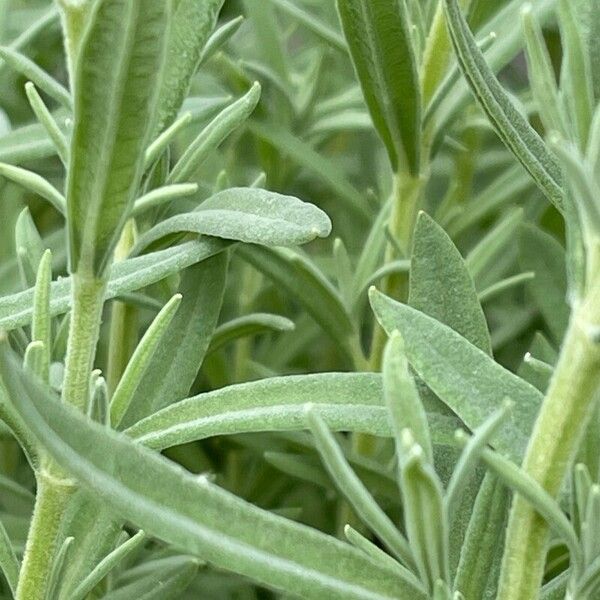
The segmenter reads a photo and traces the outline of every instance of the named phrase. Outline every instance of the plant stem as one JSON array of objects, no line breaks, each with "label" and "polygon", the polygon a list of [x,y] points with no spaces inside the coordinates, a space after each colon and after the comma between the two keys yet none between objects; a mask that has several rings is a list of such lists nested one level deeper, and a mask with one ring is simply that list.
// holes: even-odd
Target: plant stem
[{"label": "plant stem", "polygon": [[[138,308],[119,301],[114,301],[111,306],[110,327],[106,380],[111,396],[116,388],[134,351],[138,341]],[[126,223],[114,253],[114,262],[119,262],[127,258],[135,242],[136,234],[135,221],[131,219]]]},{"label": "plant stem", "polygon": [[73,277],[73,304],[65,367],[65,377],[63,387],[63,401],[76,407],[80,410],[85,411],[87,407],[89,392],[89,379],[93,364],[100,327],[106,282],[102,279],[80,275],[76,273]]},{"label": "plant stem", "polygon": [[37,475],[37,489],[35,506],[28,536],[16,594],[16,600],[46,600],[46,586],[48,582],[57,546],[62,518],[68,502],[74,490],[73,482],[53,475],[43,469]]},{"label": "plant stem", "polygon": [[[28,536],[24,558],[19,578],[17,600],[45,600],[46,586],[54,558],[62,519],[75,485],[50,458],[44,456],[37,478],[38,485],[34,512]],[[95,355],[99,332],[106,284],[105,280],[73,274],[73,305],[67,352],[63,390],[63,400],[83,411],[87,408],[89,392],[89,380]]]},{"label": "plant stem", "polygon": [[[407,173],[399,173],[394,175],[393,190],[392,189],[393,203],[389,225],[389,232],[404,256],[409,257],[411,248],[414,225],[421,197],[426,180],[424,176],[412,176]],[[406,301],[408,292],[406,274],[388,276],[382,283],[382,293]],[[375,324],[373,334],[370,355],[370,368],[374,371],[380,371],[381,363],[386,336],[382,328]],[[397,258],[398,251],[393,243],[388,243],[385,255],[384,265]]]},{"label": "plant stem", "polygon": [[[537,481],[555,498],[560,491],[567,470],[574,458],[590,418],[594,411],[600,380],[600,345],[591,338],[591,331],[600,321],[600,290],[596,285],[596,290],[573,312],[556,370],[533,431],[523,464],[524,470]],[[548,525],[522,496],[514,499],[510,515],[498,596],[498,600],[522,600],[537,597],[543,575],[549,530]]]}]

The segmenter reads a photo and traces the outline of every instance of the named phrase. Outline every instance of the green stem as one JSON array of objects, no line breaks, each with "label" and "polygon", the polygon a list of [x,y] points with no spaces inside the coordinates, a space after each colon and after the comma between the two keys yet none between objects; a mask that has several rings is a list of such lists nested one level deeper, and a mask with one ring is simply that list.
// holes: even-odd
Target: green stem
[{"label": "green stem", "polygon": [[[109,392],[112,396],[136,347],[138,340],[138,309],[134,306],[118,301],[112,303],[110,319],[110,328],[106,377]],[[115,263],[126,259],[135,243],[136,234],[135,221],[131,218],[125,226],[115,250],[114,259]]]},{"label": "green stem", "polygon": [[[389,225],[389,231],[399,247],[404,257],[410,257],[414,225],[419,207],[421,197],[426,181],[425,177],[401,173],[395,174],[392,193],[393,203]],[[382,293],[406,301],[408,293],[407,279],[404,273],[387,277],[382,284]],[[387,338],[382,328],[375,324],[373,334],[370,355],[370,370],[379,371],[381,367],[381,361],[385,344]],[[398,253],[394,244],[388,243],[385,255],[384,265],[398,258]]]},{"label": "green stem", "polygon": [[[590,418],[594,411],[597,394],[600,384],[600,345],[591,338],[591,330],[600,323],[600,290],[597,290],[573,312],[556,370],[533,431],[523,464],[524,470],[537,481],[554,497],[558,496],[567,471],[575,456]],[[499,591],[497,600],[521,600],[538,597],[543,574],[549,533],[548,525],[522,497],[517,496],[513,502],[508,526]]]},{"label": "green stem", "polygon": [[[36,497],[36,502],[19,579],[17,594],[17,600],[45,600],[46,586],[54,558],[60,531],[60,525],[69,500],[75,488],[74,483],[65,477],[59,467],[50,458],[43,458],[41,470],[37,473],[38,487]],[[100,325],[106,282],[93,278],[86,278],[76,274],[73,277],[73,308],[70,328],[63,389],[63,400],[83,411],[87,405],[89,392],[89,379],[95,354]]]},{"label": "green stem", "polygon": [[[37,475],[38,486],[34,512],[28,536],[23,563],[20,574],[17,595],[17,600],[45,600],[46,587],[57,547],[62,519],[70,498],[75,488],[75,483],[66,478],[59,466],[47,457],[42,459],[42,465]],[[95,278],[73,274],[73,305],[69,335],[63,387],[63,400],[83,411],[87,408],[89,392],[89,380],[95,355],[99,333],[106,282]]]},{"label": "green stem", "polygon": [[27,541],[16,593],[16,600],[45,600],[47,592],[46,588],[58,543],[62,518],[68,502],[73,492],[74,488],[72,481],[53,476],[43,469],[37,474],[37,485],[36,501]]},{"label": "green stem", "polygon": [[63,387],[63,400],[85,412],[87,406],[89,394],[89,380],[95,356],[97,342],[99,335],[106,283],[103,279],[79,275],[73,274],[73,304],[65,367],[65,377]]}]

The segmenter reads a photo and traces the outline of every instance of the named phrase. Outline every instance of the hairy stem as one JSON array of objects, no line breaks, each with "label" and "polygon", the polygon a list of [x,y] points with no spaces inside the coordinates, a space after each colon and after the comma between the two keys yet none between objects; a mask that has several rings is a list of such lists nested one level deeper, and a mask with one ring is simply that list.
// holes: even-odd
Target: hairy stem
[{"label": "hairy stem", "polygon": [[97,342],[99,335],[106,282],[100,279],[73,274],[73,304],[65,367],[65,377],[63,387],[63,400],[83,411],[87,408],[89,392],[89,380],[95,355]]},{"label": "hairy stem", "polygon": [[[573,312],[556,370],[533,431],[523,464],[524,470],[537,481],[554,497],[558,496],[567,471],[575,456],[588,422],[594,410],[597,391],[600,385],[600,345],[591,338],[591,331],[600,321],[600,290],[596,290],[582,305]],[[508,527],[498,600],[520,600],[537,597],[542,579],[549,533],[548,525],[522,497],[517,496],[513,502]]]},{"label": "hairy stem", "polygon": [[26,545],[16,593],[16,600],[45,600],[47,591],[46,587],[48,582],[58,542],[62,517],[74,489],[72,482],[53,475],[43,469],[37,475],[37,489],[35,506]]},{"label": "hairy stem", "polygon": [[[421,176],[414,177],[408,174],[395,174],[394,179],[393,194],[393,203],[389,225],[389,232],[395,243],[388,243],[385,255],[384,265],[398,258],[398,248],[404,257],[410,257],[414,225],[426,179]],[[408,290],[406,274],[391,275],[383,281],[381,291],[387,295],[403,300],[407,299]],[[370,353],[370,366],[372,370],[379,371],[381,367],[381,362],[386,336],[382,328],[375,324]]]},{"label": "hairy stem", "polygon": [[[37,477],[38,485],[35,508],[28,536],[24,558],[18,585],[17,600],[45,600],[48,578],[56,552],[62,518],[75,487],[74,483],[65,477],[61,469],[51,459],[44,457]],[[63,400],[83,411],[87,407],[89,392],[89,381],[98,339],[106,284],[105,281],[73,274],[73,305],[67,352],[63,390]]]}]

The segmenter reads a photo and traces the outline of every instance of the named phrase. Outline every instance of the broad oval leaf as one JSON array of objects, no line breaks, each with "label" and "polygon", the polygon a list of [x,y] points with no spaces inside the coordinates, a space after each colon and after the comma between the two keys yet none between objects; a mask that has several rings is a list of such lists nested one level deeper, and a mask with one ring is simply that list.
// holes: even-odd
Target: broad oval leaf
[{"label": "broad oval leaf", "polygon": [[67,181],[67,203],[71,272],[83,271],[95,275],[103,275],[129,212],[141,176],[145,147],[152,129],[165,50],[169,4],[163,0],[101,0],[94,5],[94,11],[81,43],[74,79],[74,121]]},{"label": "broad oval leaf", "polygon": [[447,233],[430,217],[421,211],[416,222],[410,272],[409,304],[439,321],[449,326],[486,353],[491,354],[491,343],[486,319],[479,301],[474,283],[462,257]]},{"label": "broad oval leaf", "polygon": [[379,321],[389,335],[396,329],[402,334],[410,363],[429,388],[473,431],[498,409],[505,398],[510,398],[515,404],[510,416],[511,424],[497,434],[494,446],[517,462],[521,460],[543,397],[538,390],[503,367],[452,329],[419,311],[395,301],[372,288],[370,294],[371,305]]},{"label": "broad oval leaf", "polygon": [[193,212],[173,216],[160,223],[145,234],[136,247],[143,248],[172,233],[190,232],[232,240],[271,246],[298,245],[306,243],[317,237],[326,237],[331,232],[331,223],[327,215],[319,208],[296,198],[257,188],[231,188],[220,192],[209,198]]},{"label": "broad oval leaf", "polygon": [[362,90],[373,121],[386,147],[394,171],[398,170],[401,163],[406,162],[410,172],[414,175],[419,173],[421,126],[421,96],[407,8],[404,0],[338,0],[337,4],[343,29]]},{"label": "broad oval leaf", "polygon": [[93,423],[52,397],[31,378],[22,372],[17,360],[4,343],[0,360],[0,372],[19,413],[49,453],[83,485],[113,507],[116,512],[148,533],[222,568],[232,570],[269,586],[284,590],[292,589],[302,597],[315,600],[325,598],[340,600],[390,600],[399,597],[425,598],[413,585],[348,545],[318,531],[255,507],[208,481],[188,473],[179,466],[131,441],[125,436]]}]

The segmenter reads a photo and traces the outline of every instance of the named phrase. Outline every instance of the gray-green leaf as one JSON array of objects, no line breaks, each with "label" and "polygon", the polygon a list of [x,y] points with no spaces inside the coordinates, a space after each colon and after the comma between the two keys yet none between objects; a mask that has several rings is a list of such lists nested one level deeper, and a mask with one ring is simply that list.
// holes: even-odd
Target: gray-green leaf
[{"label": "gray-green leaf", "polygon": [[192,267],[183,272],[179,289],[183,298],[178,310],[145,368],[145,374],[136,388],[129,402],[129,406],[122,418],[123,425],[127,426],[165,406],[183,398],[187,395],[200,369],[219,316],[225,287],[229,256],[224,252]]},{"label": "gray-green leaf", "polygon": [[191,80],[199,63],[204,46],[215,26],[219,12],[224,0],[204,0],[200,3],[196,0],[178,0],[173,11],[167,46],[167,58],[164,76],[160,89],[157,119],[158,121],[153,133],[158,134],[174,120],[188,92]]},{"label": "gray-green leaf", "polygon": [[405,0],[338,0],[337,4],[344,32],[367,105],[374,123],[386,147],[394,172],[404,161],[412,174],[419,173],[421,126],[421,103],[420,84],[417,73],[409,19]]},{"label": "gray-green leaf", "polygon": [[533,179],[547,197],[561,211],[563,202],[562,178],[556,159],[549,151],[543,141],[515,106],[485,61],[461,12],[456,0],[445,0],[447,20],[452,39],[460,66],[476,98],[494,126],[501,139],[531,175]]},{"label": "gray-green leaf", "polygon": [[82,41],[75,74],[74,107],[74,122],[67,182],[67,201],[71,272],[82,271],[95,275],[103,275],[129,212],[141,175],[145,149],[152,127],[165,51],[169,6],[164,0],[102,0],[95,4],[92,20]]},{"label": "gray-green leaf", "polygon": [[273,246],[294,245],[304,244],[317,237],[325,237],[330,233],[331,223],[326,214],[314,205],[302,201],[296,198],[256,188],[231,188],[220,192],[206,200],[193,212],[172,216],[154,227],[141,238],[137,246],[142,248],[167,235],[184,231],[250,243]]},{"label": "gray-green leaf", "polygon": [[507,426],[495,437],[495,446],[518,463],[522,457],[536,416],[542,400],[542,394],[532,386],[507,370],[450,328],[415,309],[392,300],[372,288],[370,295],[371,305],[380,323],[389,334],[396,329],[400,331],[404,339],[408,358],[415,371],[440,399],[452,409],[472,431],[479,426],[500,407],[503,400],[508,397],[515,403],[511,416],[511,426]]},{"label": "gray-green leaf", "polygon": [[352,547],[322,533],[253,506],[208,481],[186,473],[181,467],[131,441],[126,437],[87,420],[52,397],[33,380],[21,371],[16,359],[4,344],[0,358],[0,372],[11,393],[16,409],[49,453],[86,487],[114,507],[115,511],[148,533],[224,569],[231,569],[264,584],[284,590],[292,590],[307,599],[358,600],[391,600],[397,596],[424,599],[418,590]]}]

